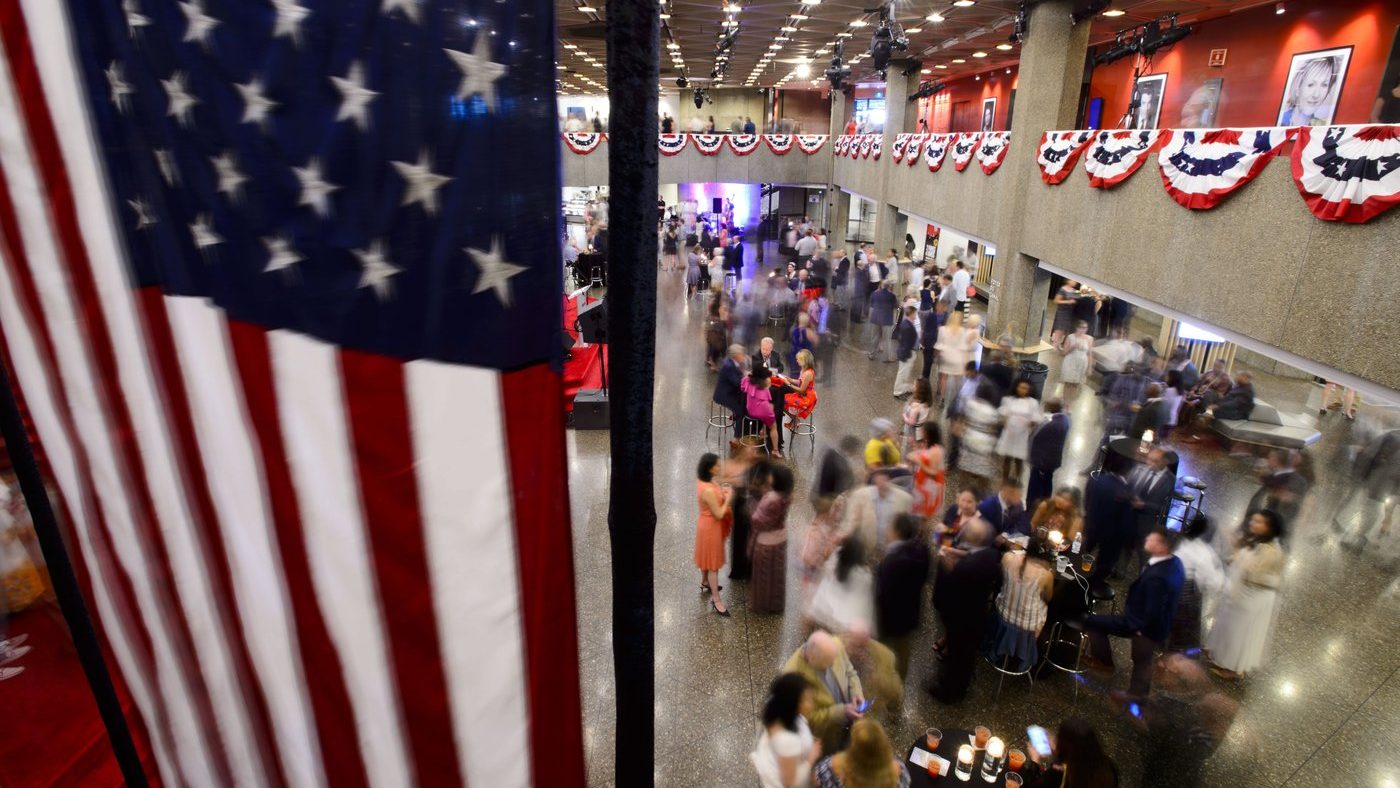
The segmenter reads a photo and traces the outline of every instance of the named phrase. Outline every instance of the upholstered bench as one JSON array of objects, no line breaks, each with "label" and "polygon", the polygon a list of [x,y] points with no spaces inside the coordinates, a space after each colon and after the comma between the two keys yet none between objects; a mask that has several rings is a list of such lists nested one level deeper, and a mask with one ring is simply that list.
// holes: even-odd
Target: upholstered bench
[{"label": "upholstered bench", "polygon": [[1211,425],[1213,430],[1227,441],[1251,444],[1274,448],[1301,449],[1318,441],[1322,435],[1315,427],[1315,421],[1311,417],[1280,413],[1276,407],[1264,401],[1256,399],[1254,407],[1248,419],[1242,420],[1229,420],[1215,419]]}]

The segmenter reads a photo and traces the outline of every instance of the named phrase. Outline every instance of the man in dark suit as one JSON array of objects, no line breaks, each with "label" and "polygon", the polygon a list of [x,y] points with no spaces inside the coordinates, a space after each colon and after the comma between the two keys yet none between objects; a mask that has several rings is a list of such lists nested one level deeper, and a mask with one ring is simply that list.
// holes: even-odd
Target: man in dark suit
[{"label": "man in dark suit", "polygon": [[991,546],[994,535],[990,526],[980,519],[973,519],[962,530],[962,546],[970,552],[954,560],[954,550],[945,547],[940,552],[940,567],[933,602],[942,622],[946,643],[943,660],[936,683],[926,687],[937,701],[948,704],[960,703],[965,696],[972,677],[978,647],[983,636],[991,603],[1001,584],[1001,557],[999,551]]},{"label": "man in dark suit", "polygon": [[920,313],[920,344],[923,356],[921,378],[936,381],[930,377],[937,354],[935,348],[938,330],[946,316],[946,312],[937,306],[935,309]]},{"label": "man in dark suit", "polygon": [[895,354],[899,364],[892,393],[894,397],[903,399],[913,393],[914,384],[915,349],[918,343],[919,333],[914,321],[918,319],[916,307],[911,306],[903,308],[903,315],[896,326],[892,335],[895,346]]},{"label": "man in dark suit", "polygon": [[[1161,517],[1169,508],[1175,488],[1175,476],[1170,468],[1166,450],[1155,448],[1149,451],[1146,462],[1136,466],[1126,480],[1133,493],[1132,505],[1134,510],[1135,530],[1133,543],[1137,551],[1141,551],[1147,535],[1158,523]],[[1141,561],[1145,562],[1147,558],[1140,556]]]},{"label": "man in dark suit", "polygon": [[1007,362],[1006,349],[991,352],[988,362],[982,365],[981,372],[983,378],[993,383],[995,387],[995,398],[989,402],[995,407],[999,407],[1004,396],[1010,391],[1014,378],[1014,370]]},{"label": "man in dark suit", "polygon": [[1141,439],[1146,431],[1151,430],[1155,436],[1160,437],[1162,429],[1167,419],[1167,407],[1162,397],[1162,385],[1155,383],[1151,383],[1145,388],[1144,393],[1145,400],[1141,405],[1134,417],[1126,435],[1136,439]]},{"label": "man in dark suit", "polygon": [[1064,412],[1061,399],[1052,397],[1046,400],[1043,407],[1049,418],[1034,429],[1030,437],[1028,462],[1029,468],[1029,479],[1026,497],[1026,511],[1033,513],[1039,502],[1052,494],[1054,474],[1062,464],[1064,447],[1070,427],[1070,419]]},{"label": "man in dark suit", "polygon": [[770,337],[763,337],[760,342],[759,352],[752,357],[752,369],[762,365],[775,374],[781,374],[784,368],[781,356],[774,348],[774,340]]},{"label": "man in dark suit", "polygon": [[1089,582],[1096,588],[1104,588],[1108,577],[1116,565],[1124,549],[1130,544],[1135,533],[1135,512],[1132,505],[1133,497],[1124,475],[1130,460],[1111,451],[1105,460],[1103,469],[1087,482],[1085,493],[1084,553],[1098,548],[1096,563]]},{"label": "man in dark suit", "polygon": [[1173,555],[1169,533],[1163,529],[1154,529],[1147,539],[1145,547],[1150,558],[1140,575],[1129,588],[1123,614],[1114,616],[1092,615],[1086,619],[1085,628],[1090,640],[1089,669],[1110,673],[1114,670],[1108,635],[1131,638],[1133,666],[1128,694],[1135,699],[1145,699],[1150,692],[1153,666],[1156,652],[1162,649],[1168,636],[1185,579],[1184,567],[1179,559]]},{"label": "man in dark suit", "polygon": [[713,401],[730,411],[733,417],[734,436],[737,441],[741,433],[743,419],[746,414],[745,402],[746,398],[741,389],[741,382],[748,365],[748,360],[742,345],[734,344],[729,347],[728,356],[720,368],[713,395]]},{"label": "man in dark suit", "polygon": [[1003,481],[998,492],[986,498],[979,504],[978,511],[980,515],[994,530],[996,534],[1013,534],[1026,532],[1026,511],[1023,505],[1019,484],[1014,480],[1008,479]]},{"label": "man in dark suit", "polygon": [[880,635],[879,640],[891,649],[895,656],[897,669],[902,679],[906,676],[909,663],[911,635],[919,626],[924,585],[928,580],[930,557],[928,545],[918,539],[920,523],[918,518],[908,513],[896,515],[893,524],[893,536],[896,541],[891,543],[876,570],[876,625]]}]

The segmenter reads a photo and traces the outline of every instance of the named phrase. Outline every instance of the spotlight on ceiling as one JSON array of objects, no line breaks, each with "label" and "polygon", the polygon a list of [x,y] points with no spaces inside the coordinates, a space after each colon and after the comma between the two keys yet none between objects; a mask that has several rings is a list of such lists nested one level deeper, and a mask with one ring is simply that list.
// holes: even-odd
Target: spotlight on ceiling
[{"label": "spotlight on ceiling", "polygon": [[843,80],[851,74],[851,68],[843,63],[844,41],[837,41],[834,54],[827,69],[825,70],[824,75],[830,83],[833,90],[843,90]]},{"label": "spotlight on ceiling", "polygon": [[1275,11],[1276,15],[1281,15],[1286,13],[1286,8],[1284,2],[1278,2],[1275,7]]},{"label": "spotlight on ceiling", "polygon": [[697,110],[701,109],[705,103],[708,97],[704,89],[700,88],[696,88],[693,95],[693,101],[694,105]]},{"label": "spotlight on ceiling", "polygon": [[908,48],[908,39],[895,17],[892,1],[879,9],[881,16],[879,25],[872,37],[869,53],[872,60],[872,67],[884,78],[894,51],[905,52]]},{"label": "spotlight on ceiling", "polygon": [[689,82],[683,75],[675,80],[676,87],[681,88],[686,88],[689,84]]}]

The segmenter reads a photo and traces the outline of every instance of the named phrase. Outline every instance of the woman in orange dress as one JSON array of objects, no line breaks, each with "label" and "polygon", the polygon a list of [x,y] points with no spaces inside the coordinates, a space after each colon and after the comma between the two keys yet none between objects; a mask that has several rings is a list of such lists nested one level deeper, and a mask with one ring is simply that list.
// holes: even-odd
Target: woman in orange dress
[{"label": "woman in orange dress", "polygon": [[787,423],[787,428],[792,431],[796,426],[796,420],[808,418],[813,411],[817,402],[817,397],[814,386],[814,355],[809,349],[802,349],[796,353],[796,361],[800,374],[793,386],[793,391],[785,394],[784,409],[791,417]]},{"label": "woman in orange dress", "polygon": [[730,614],[720,594],[719,573],[725,563],[725,543],[731,521],[730,492],[714,482],[720,458],[714,453],[705,453],[698,463],[696,488],[699,511],[694,552],[695,563],[702,573],[701,593],[711,593],[710,607],[718,614],[727,618]]},{"label": "woman in orange dress", "polygon": [[914,471],[912,513],[921,519],[925,526],[924,536],[928,537],[933,520],[941,514],[946,483],[945,453],[942,444],[941,430],[936,420],[931,419],[924,422],[921,429],[921,447],[910,455],[910,461]]}]

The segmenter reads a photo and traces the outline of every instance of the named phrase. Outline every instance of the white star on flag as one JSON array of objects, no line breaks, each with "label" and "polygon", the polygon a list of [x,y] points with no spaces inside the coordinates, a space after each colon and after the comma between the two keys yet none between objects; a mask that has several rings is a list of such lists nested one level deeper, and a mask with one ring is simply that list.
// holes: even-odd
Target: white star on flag
[{"label": "white star on flag", "polygon": [[248,180],[238,169],[237,164],[231,151],[226,151],[218,156],[210,159],[211,165],[215,168],[218,179],[217,192],[229,194],[232,201],[237,201],[241,195],[241,185]]},{"label": "white star on flag", "polygon": [[127,97],[134,93],[134,89],[125,81],[119,62],[113,61],[106,70],[106,74],[111,92],[111,99],[119,112],[126,113],[130,108],[130,102]]},{"label": "white star on flag", "polygon": [[352,118],[361,130],[367,129],[369,124],[368,105],[379,94],[366,88],[362,62],[357,61],[352,63],[345,77],[331,77],[332,82],[342,95],[342,101],[336,118],[337,122]]},{"label": "white star on flag", "polygon": [[235,83],[235,87],[240,94],[245,104],[244,111],[240,122],[245,123],[251,122],[256,123],[265,129],[269,113],[273,109],[279,106],[278,102],[271,100],[263,95],[263,87],[260,80],[256,77],[245,84]]},{"label": "white star on flag", "polygon": [[206,48],[210,45],[209,37],[215,27],[220,24],[219,20],[205,13],[200,0],[190,0],[190,2],[180,2],[181,8],[187,19],[187,26],[183,41],[188,42],[197,41]]},{"label": "white star on flag", "polygon": [[167,149],[155,149],[154,154],[156,158],[158,166],[163,178],[169,186],[174,186],[179,179],[179,175],[173,155],[171,151]]},{"label": "white star on flag", "polygon": [[224,243],[224,239],[213,230],[207,214],[200,214],[190,226],[190,230],[195,246],[201,250],[214,245]]},{"label": "white star on flag", "polygon": [[377,297],[381,302],[392,296],[392,277],[402,272],[384,257],[383,240],[376,240],[371,243],[369,248],[364,250],[352,250],[362,265],[362,274],[357,288],[372,287]]},{"label": "white star on flag", "polygon": [[329,195],[341,187],[327,182],[322,178],[321,165],[318,158],[312,156],[306,167],[292,167],[300,183],[301,192],[298,205],[311,205],[316,213],[324,218],[329,216],[330,210]]},{"label": "white star on flag", "polygon": [[479,30],[473,50],[471,54],[449,49],[443,50],[448,54],[463,73],[463,79],[457,91],[457,98],[466,99],[473,95],[480,94],[489,109],[495,110],[495,90],[494,83],[505,74],[506,68],[504,64],[496,63],[491,60],[489,36],[485,30]]},{"label": "white star on flag", "polygon": [[502,307],[510,307],[512,299],[509,282],[511,278],[527,269],[526,267],[506,261],[502,255],[502,239],[498,236],[493,236],[489,251],[465,247],[464,251],[471,257],[478,269],[478,275],[473,294],[478,294],[492,288]]},{"label": "white star on flag", "polygon": [[185,85],[185,76],[183,72],[177,71],[172,74],[170,79],[161,81],[168,95],[168,104],[167,115],[175,117],[181,126],[188,126],[191,120],[190,111],[200,100],[187,92]]},{"label": "white star on flag", "polygon": [[263,272],[269,272],[285,270],[303,259],[284,235],[275,235],[261,239],[267,249],[269,256],[269,260]]},{"label": "white star on flag", "polygon": [[415,23],[419,22],[419,16],[420,10],[418,6],[417,0],[384,0],[381,10],[382,14],[387,15],[393,10],[397,8],[403,10],[405,16],[411,21]]},{"label": "white star on flag", "polygon": [[294,44],[300,44],[300,25],[311,13],[310,9],[300,5],[294,0],[271,0],[277,15],[273,34],[274,38],[285,35],[291,38]]},{"label": "white star on flag", "polygon": [[437,189],[453,179],[448,176],[439,175],[431,171],[431,159],[427,150],[423,149],[416,164],[395,161],[390,162],[407,183],[401,205],[405,206],[421,201],[427,214],[434,215],[437,211]]},{"label": "white star on flag", "polygon": [[139,28],[151,25],[151,19],[141,13],[136,0],[124,0],[123,5],[123,9],[126,19],[129,36],[135,37],[140,33]]},{"label": "white star on flag", "polygon": [[134,229],[141,230],[152,225],[156,224],[156,219],[151,215],[149,207],[144,199],[138,198],[134,200],[127,200],[128,204],[136,214],[137,218],[137,223]]}]

